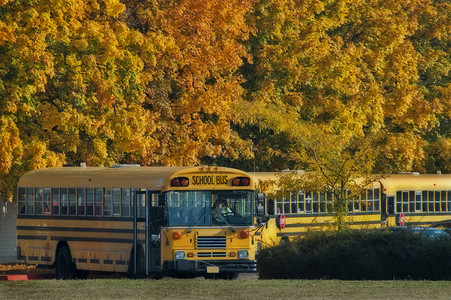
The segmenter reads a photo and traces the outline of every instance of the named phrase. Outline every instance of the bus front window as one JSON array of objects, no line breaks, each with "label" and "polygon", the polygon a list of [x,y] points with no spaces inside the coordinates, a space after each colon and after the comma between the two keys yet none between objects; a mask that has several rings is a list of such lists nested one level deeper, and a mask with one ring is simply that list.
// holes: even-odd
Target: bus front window
[{"label": "bus front window", "polygon": [[198,225],[210,225],[211,191],[172,191],[167,194],[167,201],[169,221],[169,226],[190,226],[195,224]]},{"label": "bus front window", "polygon": [[[167,193],[167,202],[169,221],[169,226],[201,226],[222,225],[226,226],[231,225],[251,225],[252,221],[252,200],[253,192],[249,191],[172,191]],[[220,202],[228,211],[225,213],[220,212],[218,208]]]},{"label": "bus front window", "polygon": [[212,210],[212,224],[225,225],[251,225],[252,219],[252,197],[253,193],[249,191],[220,191],[212,193],[212,201],[213,205]]}]

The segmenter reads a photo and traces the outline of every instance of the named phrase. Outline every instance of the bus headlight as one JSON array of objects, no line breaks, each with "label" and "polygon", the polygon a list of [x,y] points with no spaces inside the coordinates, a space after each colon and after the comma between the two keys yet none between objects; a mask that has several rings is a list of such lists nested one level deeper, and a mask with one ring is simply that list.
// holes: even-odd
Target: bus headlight
[{"label": "bus headlight", "polygon": [[249,257],[249,255],[248,250],[239,250],[238,253],[238,258],[243,259],[245,259]]},{"label": "bus headlight", "polygon": [[175,258],[176,260],[180,260],[185,258],[185,252],[183,251],[175,251]]}]

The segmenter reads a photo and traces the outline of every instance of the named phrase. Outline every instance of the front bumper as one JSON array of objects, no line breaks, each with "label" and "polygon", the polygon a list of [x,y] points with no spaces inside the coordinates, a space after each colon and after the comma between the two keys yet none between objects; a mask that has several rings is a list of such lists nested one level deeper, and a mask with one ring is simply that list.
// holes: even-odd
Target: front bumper
[{"label": "front bumper", "polygon": [[175,261],[164,261],[163,266],[164,270],[170,273],[173,272],[196,273],[197,274],[207,274],[212,267],[218,267],[213,269],[219,270],[219,273],[257,273],[257,260],[210,260],[206,261],[198,260],[177,260]]}]

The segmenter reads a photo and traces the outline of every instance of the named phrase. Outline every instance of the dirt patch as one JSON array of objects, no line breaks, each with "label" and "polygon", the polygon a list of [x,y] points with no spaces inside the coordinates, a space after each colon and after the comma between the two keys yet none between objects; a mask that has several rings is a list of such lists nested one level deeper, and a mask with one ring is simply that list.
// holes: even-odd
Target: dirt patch
[{"label": "dirt patch", "polygon": [[14,274],[15,275],[22,274],[37,275],[52,274],[56,271],[53,269],[48,269],[38,268],[37,269],[35,265],[28,265],[16,263],[12,263],[8,264],[0,264],[0,275],[10,275]]}]

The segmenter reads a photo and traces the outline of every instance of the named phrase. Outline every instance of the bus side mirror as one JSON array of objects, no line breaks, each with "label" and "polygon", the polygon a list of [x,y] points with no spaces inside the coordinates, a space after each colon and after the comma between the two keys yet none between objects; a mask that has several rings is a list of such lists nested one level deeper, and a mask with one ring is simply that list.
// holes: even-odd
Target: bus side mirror
[{"label": "bus side mirror", "polygon": [[262,217],[265,215],[265,194],[261,193],[257,193],[256,198],[256,208],[257,216]]}]

